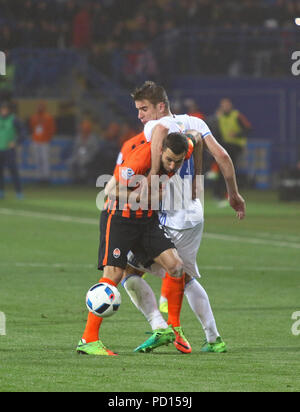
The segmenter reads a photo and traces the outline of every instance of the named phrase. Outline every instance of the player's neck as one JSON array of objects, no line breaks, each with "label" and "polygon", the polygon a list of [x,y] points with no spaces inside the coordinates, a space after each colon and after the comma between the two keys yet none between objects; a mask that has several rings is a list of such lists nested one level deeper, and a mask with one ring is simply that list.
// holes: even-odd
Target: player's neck
[{"label": "player's neck", "polygon": [[166,117],[173,117],[173,113],[172,115],[171,111],[167,111],[163,113],[162,114],[161,116],[158,120],[161,118]]}]

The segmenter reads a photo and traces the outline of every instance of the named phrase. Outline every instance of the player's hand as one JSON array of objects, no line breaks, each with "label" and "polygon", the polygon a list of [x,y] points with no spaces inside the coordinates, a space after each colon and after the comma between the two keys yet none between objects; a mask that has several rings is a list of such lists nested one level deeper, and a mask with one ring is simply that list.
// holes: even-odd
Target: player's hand
[{"label": "player's hand", "polygon": [[241,220],[245,218],[246,206],[245,201],[242,196],[238,193],[237,194],[231,195],[229,195],[229,203],[232,208],[238,213],[236,214],[238,219]]}]

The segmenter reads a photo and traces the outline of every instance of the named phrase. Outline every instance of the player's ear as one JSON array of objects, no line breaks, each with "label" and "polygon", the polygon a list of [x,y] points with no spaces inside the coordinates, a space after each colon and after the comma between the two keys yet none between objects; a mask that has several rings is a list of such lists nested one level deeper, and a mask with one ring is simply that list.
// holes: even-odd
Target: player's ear
[{"label": "player's ear", "polygon": [[164,113],[165,109],[165,103],[161,102],[157,104],[157,106],[159,113]]}]

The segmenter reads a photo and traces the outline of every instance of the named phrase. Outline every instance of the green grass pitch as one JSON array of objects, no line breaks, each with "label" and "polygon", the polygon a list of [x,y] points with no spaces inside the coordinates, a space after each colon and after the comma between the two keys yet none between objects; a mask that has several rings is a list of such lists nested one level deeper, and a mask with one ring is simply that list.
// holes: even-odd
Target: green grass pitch
[{"label": "green grass pitch", "polygon": [[[90,357],[77,355],[75,349],[84,329],[87,313],[84,302],[86,290],[99,280],[101,274],[96,268],[97,261],[99,212],[95,203],[97,188],[61,188],[37,189],[28,187],[25,192],[26,198],[22,201],[16,200],[11,190],[0,204],[0,311],[6,315],[6,335],[0,335],[0,392],[52,392],[78,392],[82,391],[115,392],[193,392],[216,391],[228,392],[265,391],[281,391],[296,392],[300,390],[300,336],[292,333],[293,323],[292,314],[300,310],[300,202],[278,203],[276,193],[249,192],[244,194],[247,201],[247,219],[238,223],[231,208],[219,209],[207,194],[205,201],[205,232],[198,256],[202,284],[208,292],[219,330],[230,351],[225,354],[205,354],[199,352],[204,336],[201,326],[184,299],[181,318],[185,333],[194,349],[191,355],[182,355],[171,345],[159,348],[151,354],[134,354],[132,350],[147,338],[146,332],[150,330],[146,321],[132,304],[121,285],[122,303],[119,313],[103,322],[100,336],[106,346],[119,353],[118,357]],[[146,280],[150,282],[158,297],[160,290],[160,280],[147,274]]]}]

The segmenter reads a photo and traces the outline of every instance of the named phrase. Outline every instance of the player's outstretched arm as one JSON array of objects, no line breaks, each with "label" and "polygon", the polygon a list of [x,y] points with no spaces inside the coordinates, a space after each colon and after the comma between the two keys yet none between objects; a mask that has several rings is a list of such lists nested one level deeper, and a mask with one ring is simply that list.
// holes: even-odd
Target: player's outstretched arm
[{"label": "player's outstretched arm", "polygon": [[196,130],[188,130],[184,133],[189,137],[192,138],[194,145],[193,155],[194,163],[194,175],[192,189],[192,198],[194,201],[197,197],[197,176],[201,176],[203,167],[203,143],[202,134]]},{"label": "player's outstretched arm", "polygon": [[212,135],[207,135],[204,141],[205,146],[215,159],[224,177],[226,185],[229,198],[229,203],[232,208],[237,212],[237,217],[242,220],[245,216],[245,212],[246,208],[245,201],[239,193],[238,188],[234,166],[230,157],[226,150],[220,145]]}]

